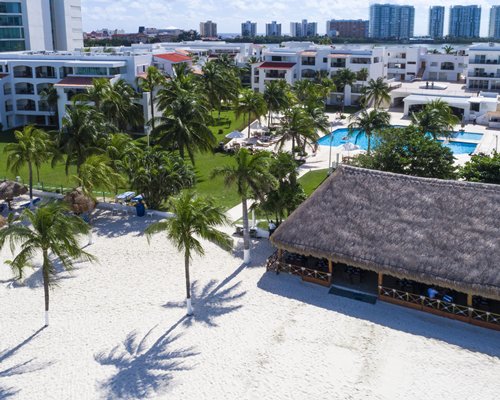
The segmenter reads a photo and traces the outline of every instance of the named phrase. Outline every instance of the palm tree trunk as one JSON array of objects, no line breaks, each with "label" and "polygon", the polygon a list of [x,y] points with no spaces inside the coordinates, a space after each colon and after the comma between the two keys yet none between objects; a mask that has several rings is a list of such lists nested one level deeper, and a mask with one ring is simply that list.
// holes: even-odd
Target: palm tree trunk
[{"label": "palm tree trunk", "polygon": [[367,150],[367,154],[370,155],[371,147],[371,133],[367,132],[366,133],[366,134],[368,142]]},{"label": "palm tree trunk", "polygon": [[49,262],[48,254],[47,250],[43,250],[43,264],[42,268],[43,282],[44,289],[45,307],[45,326],[49,326]]},{"label": "palm tree trunk", "polygon": [[153,129],[154,131],[155,127],[154,104],[153,91],[153,87],[150,93],[151,115],[151,130],[148,134],[147,137],[147,145],[149,148],[150,144],[150,134]]},{"label": "palm tree trunk", "polygon": [[32,163],[30,162],[28,162],[29,176],[29,190],[30,202],[30,206],[32,206],[33,194],[33,172]]},{"label": "palm tree trunk", "polygon": [[242,197],[243,226],[243,231],[244,253],[244,263],[247,264],[250,262],[250,238],[249,229],[248,212],[247,199]]},{"label": "palm tree trunk", "polygon": [[250,128],[251,112],[249,112],[248,115],[248,138],[250,138]]},{"label": "palm tree trunk", "polygon": [[37,183],[40,183],[40,178],[39,167],[37,164],[36,168],[37,178]]},{"label": "palm tree trunk", "polygon": [[190,252],[186,251],[184,256],[185,258],[185,268],[186,288],[187,308],[187,315],[189,316],[193,315],[193,310],[191,302],[190,285],[190,279],[189,266],[190,258],[189,253]]}]

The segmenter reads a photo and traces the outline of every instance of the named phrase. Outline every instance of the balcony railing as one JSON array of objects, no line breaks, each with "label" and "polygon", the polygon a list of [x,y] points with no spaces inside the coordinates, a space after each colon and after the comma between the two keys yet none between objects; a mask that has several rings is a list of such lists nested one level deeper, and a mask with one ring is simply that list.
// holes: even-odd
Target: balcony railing
[{"label": "balcony railing", "polygon": [[31,72],[21,71],[14,71],[14,78],[32,78],[33,76]]},{"label": "balcony railing", "polygon": [[455,69],[454,66],[441,66],[441,70],[445,70],[452,71]]},{"label": "balcony railing", "polygon": [[331,63],[331,67],[334,68],[344,68],[346,67],[346,63],[344,62],[342,63]]},{"label": "balcony railing", "polygon": [[54,79],[56,78],[56,74],[54,73],[37,73],[36,76],[37,78],[50,79]]},{"label": "balcony railing", "polygon": [[301,65],[306,66],[315,66],[315,61],[302,60]]},{"label": "balcony railing", "polygon": [[495,65],[496,64],[500,64],[500,61],[495,59],[496,60],[485,59],[487,60],[476,59],[470,61],[470,64],[487,64],[485,65],[491,64]]},{"label": "balcony railing", "polygon": [[500,78],[500,73],[496,73],[476,72],[469,72],[468,75],[470,77],[477,77],[494,78]]},{"label": "balcony railing", "polygon": [[282,272],[287,273],[293,275],[301,276],[305,280],[309,280],[316,281],[321,284],[325,285],[329,285],[331,278],[331,274],[327,272],[311,269],[295,265],[286,263],[280,260],[277,251],[268,259],[266,266],[267,271],[272,271],[278,273]]},{"label": "balcony railing", "polygon": [[285,78],[286,74],[287,73],[285,73],[267,72],[265,75],[266,78],[281,79]]},{"label": "balcony railing", "polygon": [[428,297],[407,292],[383,286],[379,286],[379,295],[382,299],[385,297],[411,304],[424,311],[439,311],[444,314],[457,317],[460,319],[464,319],[469,322],[476,321],[494,325],[496,327],[500,328],[500,314],[493,313],[475,308],[437,299],[432,299]]},{"label": "balcony railing", "polygon": [[5,105],[6,112],[9,112],[13,111],[13,105]]}]

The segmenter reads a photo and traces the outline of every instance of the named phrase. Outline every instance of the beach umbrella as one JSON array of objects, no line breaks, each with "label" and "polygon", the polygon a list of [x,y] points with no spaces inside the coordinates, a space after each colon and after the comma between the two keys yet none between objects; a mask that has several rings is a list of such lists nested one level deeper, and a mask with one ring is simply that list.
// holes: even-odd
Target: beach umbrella
[{"label": "beach umbrella", "polygon": [[74,189],[70,192],[65,195],[64,201],[68,203],[72,211],[77,215],[90,212],[95,209],[96,205],[96,201],[85,193],[81,187],[79,187]]},{"label": "beach umbrella", "polygon": [[341,149],[344,151],[350,151],[359,150],[360,148],[361,147],[350,142],[347,142],[341,146]]},{"label": "beach umbrella", "polygon": [[3,199],[9,201],[17,197],[25,194],[28,192],[28,188],[22,184],[18,182],[12,181],[4,181],[0,183],[0,199]]},{"label": "beach umbrella", "polygon": [[235,139],[244,138],[245,136],[246,135],[241,132],[236,130],[226,135],[226,138],[233,139]]}]

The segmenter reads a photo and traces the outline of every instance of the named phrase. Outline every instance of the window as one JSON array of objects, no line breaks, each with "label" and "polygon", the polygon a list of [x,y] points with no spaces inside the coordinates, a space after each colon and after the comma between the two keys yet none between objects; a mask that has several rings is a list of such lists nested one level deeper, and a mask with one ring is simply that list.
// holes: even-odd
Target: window
[{"label": "window", "polygon": [[471,103],[470,108],[471,111],[479,112],[480,110],[480,103]]},{"label": "window", "polygon": [[0,13],[15,13],[19,14],[22,13],[21,7],[21,3],[19,2],[14,3],[0,2]]},{"label": "window", "polygon": [[323,59],[323,63],[327,63],[327,59],[325,56]]},{"label": "window", "polygon": [[282,57],[280,56],[272,56],[272,59],[270,60],[275,61],[282,61]]},{"label": "window", "polygon": [[0,15],[0,26],[22,26],[22,17],[20,16],[16,16]]},{"label": "window", "polygon": [[102,76],[106,76],[107,74],[107,68],[103,67],[77,67],[76,70],[75,74],[78,75],[88,75],[92,76],[93,75]]},{"label": "window", "polygon": [[24,37],[24,29],[22,28],[17,27],[11,28],[0,27],[0,39],[23,39]]},{"label": "window", "polygon": [[122,66],[124,67],[114,67],[109,69],[109,74],[112,75],[125,74],[127,73],[127,69],[126,66]]}]

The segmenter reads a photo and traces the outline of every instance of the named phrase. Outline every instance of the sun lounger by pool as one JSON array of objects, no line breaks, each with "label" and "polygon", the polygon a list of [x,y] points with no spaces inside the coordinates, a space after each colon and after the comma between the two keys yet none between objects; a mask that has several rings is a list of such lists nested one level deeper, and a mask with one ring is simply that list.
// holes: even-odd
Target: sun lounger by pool
[{"label": "sun lounger by pool", "polygon": [[134,197],[136,193],[135,192],[127,191],[129,192],[125,192],[116,196],[116,201],[122,203],[122,202],[126,202],[130,200]]}]

